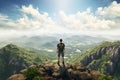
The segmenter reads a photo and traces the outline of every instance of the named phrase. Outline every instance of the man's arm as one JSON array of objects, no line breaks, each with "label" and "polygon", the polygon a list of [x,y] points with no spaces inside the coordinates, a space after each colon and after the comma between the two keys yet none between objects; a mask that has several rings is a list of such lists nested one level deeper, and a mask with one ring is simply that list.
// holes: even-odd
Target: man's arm
[{"label": "man's arm", "polygon": [[66,52],[65,45],[64,43],[64,54]]},{"label": "man's arm", "polygon": [[56,50],[56,53],[58,53],[58,47]]},{"label": "man's arm", "polygon": [[64,47],[64,52],[65,54],[66,50]]},{"label": "man's arm", "polygon": [[58,53],[58,43],[57,46],[56,53]]}]

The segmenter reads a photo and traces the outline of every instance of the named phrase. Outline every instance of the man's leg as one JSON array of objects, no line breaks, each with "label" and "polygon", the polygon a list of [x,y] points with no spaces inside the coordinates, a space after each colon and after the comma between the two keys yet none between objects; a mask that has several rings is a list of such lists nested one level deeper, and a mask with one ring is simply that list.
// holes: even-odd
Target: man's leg
[{"label": "man's leg", "polygon": [[64,53],[62,53],[62,64],[65,65],[64,62]]},{"label": "man's leg", "polygon": [[58,57],[58,64],[60,61],[60,57]]},{"label": "man's leg", "polygon": [[58,63],[57,63],[60,67],[60,53],[58,53]]}]

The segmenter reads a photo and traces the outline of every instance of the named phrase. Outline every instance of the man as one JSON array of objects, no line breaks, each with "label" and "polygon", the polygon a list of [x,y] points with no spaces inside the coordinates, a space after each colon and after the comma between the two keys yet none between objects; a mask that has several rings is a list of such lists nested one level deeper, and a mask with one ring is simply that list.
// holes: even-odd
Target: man
[{"label": "man", "polygon": [[58,64],[60,67],[60,54],[62,57],[62,64],[65,65],[64,62],[64,57],[65,49],[65,45],[66,44],[62,43],[62,39],[60,39],[60,43],[57,44],[57,48],[58,58]]}]

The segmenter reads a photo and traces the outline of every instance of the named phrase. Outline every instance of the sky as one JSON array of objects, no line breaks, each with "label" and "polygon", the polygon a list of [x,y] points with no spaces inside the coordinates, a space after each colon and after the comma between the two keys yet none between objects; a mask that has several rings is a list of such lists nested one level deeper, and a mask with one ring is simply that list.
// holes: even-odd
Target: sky
[{"label": "sky", "polygon": [[9,36],[22,35],[40,35],[59,34],[63,35],[66,34],[75,34],[79,35],[83,34],[90,35],[101,35],[106,36],[111,35],[115,36],[120,35],[120,10],[120,0],[0,0],[0,36],[4,36],[5,35]]}]

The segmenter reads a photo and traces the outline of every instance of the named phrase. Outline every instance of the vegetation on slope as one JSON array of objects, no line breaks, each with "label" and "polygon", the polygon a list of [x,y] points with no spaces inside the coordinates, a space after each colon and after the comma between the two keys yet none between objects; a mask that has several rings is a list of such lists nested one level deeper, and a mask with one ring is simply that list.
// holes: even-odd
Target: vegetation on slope
[{"label": "vegetation on slope", "polygon": [[103,42],[94,48],[90,49],[89,49],[85,52],[81,54],[81,55],[74,59],[73,62],[79,62],[83,64],[85,66],[93,70],[97,70],[105,74],[109,74],[113,76],[118,79],[120,75],[119,76],[120,72],[120,54],[119,56],[120,52],[120,41],[113,42],[109,42],[105,41],[106,42]]},{"label": "vegetation on slope", "polygon": [[101,43],[96,46],[96,47],[88,49],[87,51],[81,54],[79,55],[81,56],[79,56],[72,61],[74,62],[78,62],[82,60],[87,56],[88,56],[97,52],[102,48],[112,46],[119,46],[120,45],[120,41],[112,42],[105,41]]},{"label": "vegetation on slope", "polygon": [[12,44],[9,44],[4,47],[0,49],[0,80],[4,80],[11,75],[20,71],[20,70],[25,68],[32,64],[40,64],[45,61],[46,61],[47,57],[47,56],[40,55],[39,53],[35,53],[37,52],[35,51],[24,49],[22,48]]}]

